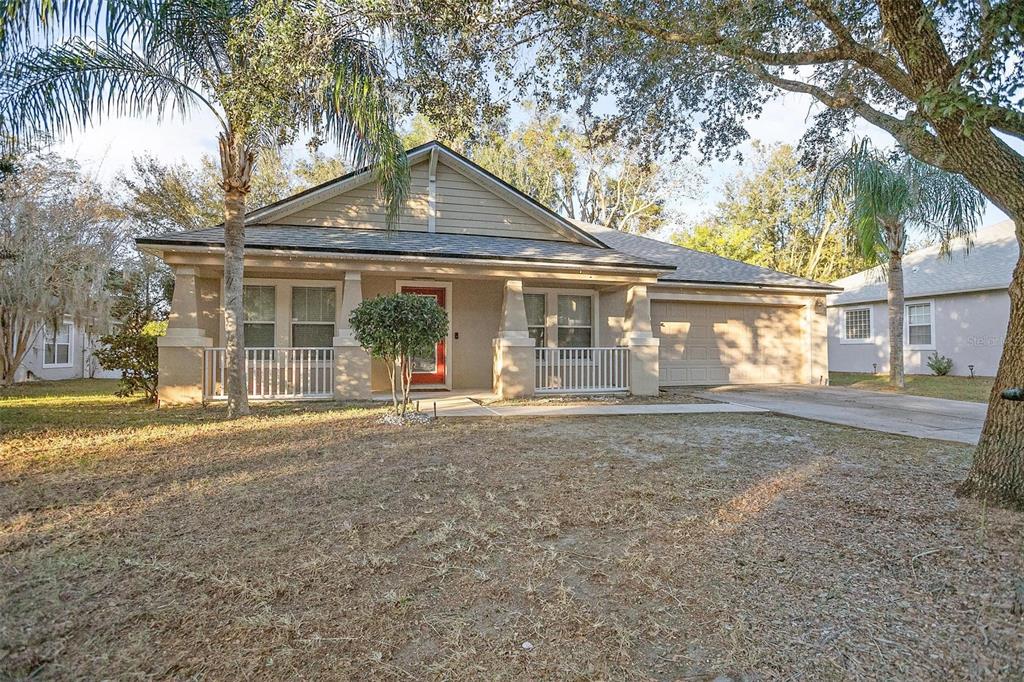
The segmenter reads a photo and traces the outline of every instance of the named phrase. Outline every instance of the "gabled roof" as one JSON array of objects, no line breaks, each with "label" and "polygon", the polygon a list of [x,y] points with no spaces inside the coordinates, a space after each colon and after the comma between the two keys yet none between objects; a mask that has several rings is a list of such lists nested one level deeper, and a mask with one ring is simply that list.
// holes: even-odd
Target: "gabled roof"
[{"label": "gabled roof", "polygon": [[[355,255],[428,258],[452,258],[489,261],[495,260],[533,262],[569,266],[578,269],[582,266],[608,267],[662,271],[667,269],[665,265],[606,247],[598,247],[568,242],[457,234],[402,231],[384,232],[380,230],[282,225],[255,225],[246,227],[245,249],[250,250],[267,250],[287,252],[339,253]],[[139,245],[222,248],[224,244],[223,227],[215,227],[201,230],[172,233],[137,239]]]},{"label": "gabled roof", "polygon": [[[903,259],[905,297],[909,298],[1008,288],[1020,252],[1013,222],[1008,220],[978,230],[969,249],[963,240],[958,240],[951,245],[950,257],[941,256],[938,244],[909,253]],[[877,266],[836,281],[834,285],[843,288],[843,292],[829,297],[828,305],[843,305],[887,300],[887,288],[884,266]]]},{"label": "gabled roof", "polygon": [[659,276],[659,281],[670,283],[687,283],[736,286],[751,286],[773,288],[792,288],[822,291],[836,291],[834,287],[826,284],[711,254],[682,247],[662,241],[622,232],[598,225],[575,221],[579,227],[598,237],[607,244],[618,251],[662,263],[674,268],[671,272]]},{"label": "gabled roof", "polygon": [[[601,241],[521,191],[445,145],[435,140],[407,150],[408,165],[413,166],[435,155],[444,163],[473,178],[475,182],[512,204],[525,213],[556,230],[569,233],[586,244],[598,247],[605,247]],[[246,217],[247,223],[288,224],[287,216],[301,209],[326,200],[371,181],[371,166],[365,166],[340,177],[249,212]]]}]

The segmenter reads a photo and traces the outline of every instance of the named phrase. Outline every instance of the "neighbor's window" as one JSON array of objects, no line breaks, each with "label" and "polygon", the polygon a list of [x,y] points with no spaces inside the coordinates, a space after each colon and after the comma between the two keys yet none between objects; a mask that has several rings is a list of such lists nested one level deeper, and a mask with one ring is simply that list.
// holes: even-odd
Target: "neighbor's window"
[{"label": "neighbor's window", "polygon": [[557,338],[559,347],[576,348],[592,346],[592,298],[587,295],[558,295]]},{"label": "neighbor's window", "polygon": [[924,303],[920,304],[910,304],[906,306],[907,330],[907,344],[911,346],[928,346],[932,344],[932,330],[931,303]]},{"label": "neighbor's window", "polygon": [[275,346],[275,317],[276,311],[275,286],[267,286],[245,285],[243,289],[243,314],[245,346],[249,348],[266,348]]},{"label": "neighbor's window", "polygon": [[871,327],[870,308],[860,308],[858,309],[850,309],[845,311],[845,338],[849,340],[865,340],[870,337]]},{"label": "neighbor's window", "polygon": [[66,321],[55,328],[48,329],[44,347],[44,365],[58,366],[71,364],[71,344],[73,325]]},{"label": "neighbor's window", "polygon": [[546,303],[546,294],[529,293],[524,295],[527,322],[529,334],[534,341],[536,347],[545,347]]},{"label": "neighbor's window", "polygon": [[333,287],[293,287],[292,292],[292,345],[296,347],[325,348],[332,347],[335,333],[335,291]]}]

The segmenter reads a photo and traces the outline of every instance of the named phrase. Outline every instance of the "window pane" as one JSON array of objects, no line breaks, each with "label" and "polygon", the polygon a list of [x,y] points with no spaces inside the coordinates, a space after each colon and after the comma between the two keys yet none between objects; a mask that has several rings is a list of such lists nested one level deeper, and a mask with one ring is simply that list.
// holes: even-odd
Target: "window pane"
[{"label": "window pane", "polygon": [[545,294],[524,294],[524,299],[526,311],[527,324],[530,326],[544,326],[546,313],[545,298]]},{"label": "window pane", "polygon": [[529,335],[535,342],[536,347],[545,347],[545,328],[541,326],[529,328]]},{"label": "window pane", "polygon": [[244,335],[245,347],[250,348],[259,348],[274,347],[275,325],[266,323],[244,323]]},{"label": "window pane", "polygon": [[846,328],[846,339],[867,339],[870,335],[870,309],[847,310],[845,314]]},{"label": "window pane", "polygon": [[305,322],[335,322],[335,292],[333,288],[319,287],[293,287],[292,292],[292,316],[293,320]]},{"label": "window pane", "polygon": [[558,330],[558,346],[570,348],[591,347],[591,328],[574,328],[560,327]]},{"label": "window pane", "polygon": [[591,322],[591,298],[588,296],[560,295],[558,298],[558,325],[590,326]]},{"label": "window pane", "polygon": [[292,327],[292,340],[293,346],[298,347],[328,348],[333,346],[334,330],[334,325],[318,324],[294,324]]},{"label": "window pane", "polygon": [[51,343],[46,343],[44,349],[44,364],[55,364],[55,358],[54,345]]},{"label": "window pane", "polygon": [[275,318],[275,288],[271,286],[256,286],[248,285],[243,287],[243,320],[247,322],[273,322]]},{"label": "window pane", "polygon": [[911,325],[930,325],[930,304],[916,304],[907,306],[907,311],[908,323]]},{"label": "window pane", "polygon": [[69,364],[69,344],[58,344],[57,349],[57,364]]},{"label": "window pane", "polygon": [[911,325],[909,328],[909,345],[931,345],[931,329],[930,325]]},{"label": "window pane", "polygon": [[57,343],[68,343],[70,339],[71,325],[66,323],[59,326],[56,333],[56,337]]}]

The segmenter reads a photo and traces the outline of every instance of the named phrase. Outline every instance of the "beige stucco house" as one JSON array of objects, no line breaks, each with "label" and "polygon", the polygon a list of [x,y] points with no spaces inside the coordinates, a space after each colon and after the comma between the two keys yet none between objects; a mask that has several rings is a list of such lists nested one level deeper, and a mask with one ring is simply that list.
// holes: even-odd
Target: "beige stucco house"
[{"label": "beige stucco house", "polygon": [[[445,146],[432,142],[409,151],[412,189],[396,229],[386,232],[383,207],[369,172],[364,169],[249,213],[247,222],[244,303],[248,387],[253,399],[358,399],[389,390],[385,370],[357,345],[347,321],[353,308],[366,298],[403,290],[435,298],[450,314],[450,334],[429,356],[416,359],[414,388],[436,390],[493,390],[504,397],[561,392],[628,392],[652,395],[665,385],[781,382],[820,383],[827,378],[826,296],[830,286],[652,240],[564,219]],[[164,259],[176,272],[168,335],[160,342],[160,394],[162,403],[211,401],[224,397],[222,261],[223,229],[217,227],[139,239],[141,248]]]}]

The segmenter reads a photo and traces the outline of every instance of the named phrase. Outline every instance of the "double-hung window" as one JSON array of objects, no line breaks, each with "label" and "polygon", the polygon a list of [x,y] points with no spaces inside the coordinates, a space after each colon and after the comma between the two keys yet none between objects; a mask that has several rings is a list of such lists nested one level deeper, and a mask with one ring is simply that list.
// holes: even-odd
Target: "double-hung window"
[{"label": "double-hung window", "polygon": [[73,332],[73,324],[69,322],[64,322],[46,330],[46,336],[44,344],[44,366],[57,367],[71,365],[71,351]]},{"label": "double-hung window", "polygon": [[593,336],[592,309],[592,297],[588,295],[558,295],[557,300],[557,339],[559,347],[572,348],[591,347]]},{"label": "double-hung window", "polygon": [[849,341],[866,341],[870,339],[871,335],[871,308],[856,308],[844,310],[844,319],[845,339]]},{"label": "double-hung window", "polygon": [[930,302],[906,305],[906,318],[907,330],[905,343],[912,347],[919,346],[928,347],[933,344],[932,313],[932,306]]},{"label": "double-hung window", "polygon": [[546,343],[546,295],[541,293],[528,293],[524,295],[524,299],[529,336],[534,340],[536,347],[544,347]]},{"label": "double-hung window", "polygon": [[335,334],[335,291],[333,287],[292,287],[292,345],[301,348],[332,348]]},{"label": "double-hung window", "polygon": [[246,348],[270,348],[275,346],[276,314],[276,294],[274,286],[252,285],[244,285],[243,290],[243,309],[244,339]]}]

